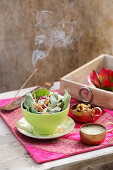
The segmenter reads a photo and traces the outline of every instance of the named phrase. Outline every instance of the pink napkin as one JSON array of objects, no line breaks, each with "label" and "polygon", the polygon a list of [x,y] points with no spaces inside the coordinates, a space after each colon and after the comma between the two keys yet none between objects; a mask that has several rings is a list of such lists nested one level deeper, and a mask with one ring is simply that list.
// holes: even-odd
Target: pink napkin
[{"label": "pink napkin", "polygon": [[[19,108],[15,110],[10,112],[4,112],[0,111],[0,115],[13,133],[16,137],[24,146],[31,155],[34,160],[38,163],[41,163],[58,159],[67,157],[73,155],[81,153],[99,149],[113,145],[113,132],[111,132],[107,133],[106,137],[104,141],[104,142],[99,145],[95,146],[90,146],[83,144],[80,140],[79,130],[82,124],[76,122],[75,124],[75,128],[68,134],[62,137],[55,139],[47,140],[43,140],[35,139],[25,136],[19,132],[18,131],[16,127],[17,122],[23,117],[21,110],[21,108]],[[104,125],[108,122],[110,121],[113,122],[113,111],[105,109],[103,109],[103,114],[99,118],[94,121],[97,123],[99,123]],[[1,99],[0,102],[0,106],[2,106],[8,104],[11,99]],[[78,102],[77,101],[77,100],[71,99],[71,105]],[[69,111],[69,116],[73,117],[72,116],[71,113]]]}]

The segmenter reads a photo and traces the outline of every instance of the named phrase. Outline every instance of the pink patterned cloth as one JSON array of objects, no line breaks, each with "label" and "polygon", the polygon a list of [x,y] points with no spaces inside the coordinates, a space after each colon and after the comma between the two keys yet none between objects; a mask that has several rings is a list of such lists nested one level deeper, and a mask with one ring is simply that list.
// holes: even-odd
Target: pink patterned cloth
[{"label": "pink patterned cloth", "polygon": [[[111,132],[107,133],[104,142],[99,145],[95,146],[90,146],[83,144],[80,140],[79,130],[82,124],[76,122],[75,124],[75,128],[68,134],[62,137],[55,139],[47,140],[43,140],[35,139],[25,136],[19,132],[18,131],[16,127],[17,122],[23,117],[21,110],[21,108],[19,108],[15,110],[10,112],[4,112],[0,111],[0,114],[3,119],[13,133],[16,137],[24,146],[31,155],[33,158],[37,163],[41,163],[58,159],[67,157],[73,155],[81,153],[99,149],[113,145],[113,132]],[[97,119],[94,121],[97,123],[104,125],[108,122],[113,122],[113,111],[105,109],[103,109],[103,114]],[[1,99],[0,102],[0,106],[2,106],[8,104],[11,99]],[[71,105],[76,103],[79,101],[72,99],[71,100]],[[73,117],[69,111],[69,116],[73,118]]]}]

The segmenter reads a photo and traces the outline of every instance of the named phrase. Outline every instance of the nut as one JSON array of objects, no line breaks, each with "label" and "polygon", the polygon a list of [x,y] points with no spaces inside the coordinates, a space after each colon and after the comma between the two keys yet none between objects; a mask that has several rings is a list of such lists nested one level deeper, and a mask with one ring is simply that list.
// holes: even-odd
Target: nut
[{"label": "nut", "polygon": [[34,109],[40,112],[43,112],[45,110],[41,107],[43,106],[39,103],[36,103],[35,101],[33,108],[34,106]]},{"label": "nut", "polygon": [[87,105],[82,103],[80,104],[78,104],[76,108],[76,111],[80,112],[81,111],[86,111],[91,112],[92,111],[91,106],[90,104]]},{"label": "nut", "polygon": [[59,107],[61,107],[61,103],[62,104],[60,101],[57,105]]},{"label": "nut", "polygon": [[49,101],[50,100],[45,100],[44,104],[45,103],[47,106],[49,102]]}]

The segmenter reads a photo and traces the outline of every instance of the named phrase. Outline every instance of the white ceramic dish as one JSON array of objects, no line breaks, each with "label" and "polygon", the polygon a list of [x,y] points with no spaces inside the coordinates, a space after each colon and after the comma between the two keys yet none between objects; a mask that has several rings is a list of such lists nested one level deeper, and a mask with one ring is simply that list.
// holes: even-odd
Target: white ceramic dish
[{"label": "white ceramic dish", "polygon": [[26,118],[21,118],[17,123],[17,128],[19,132],[29,137],[35,138],[38,139],[52,139],[60,137],[67,134],[73,130],[75,125],[75,123],[72,118],[71,118],[67,116],[67,117],[63,123],[59,126],[54,134],[48,135],[42,135],[35,133],[34,134],[33,127],[29,124],[28,124],[26,120],[24,119]]}]

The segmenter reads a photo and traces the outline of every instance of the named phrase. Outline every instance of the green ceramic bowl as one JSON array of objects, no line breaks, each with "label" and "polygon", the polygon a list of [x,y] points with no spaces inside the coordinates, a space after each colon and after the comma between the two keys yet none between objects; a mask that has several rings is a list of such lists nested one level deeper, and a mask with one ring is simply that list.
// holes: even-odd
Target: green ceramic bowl
[{"label": "green ceramic bowl", "polygon": [[29,124],[32,125],[33,128],[35,133],[46,135],[53,134],[56,130],[58,126],[62,123],[63,123],[63,122],[67,116],[69,111],[69,107],[66,109],[60,112],[52,114],[45,115],[32,113],[27,111],[27,110],[23,108],[23,102],[21,105],[22,112],[24,117]]}]

